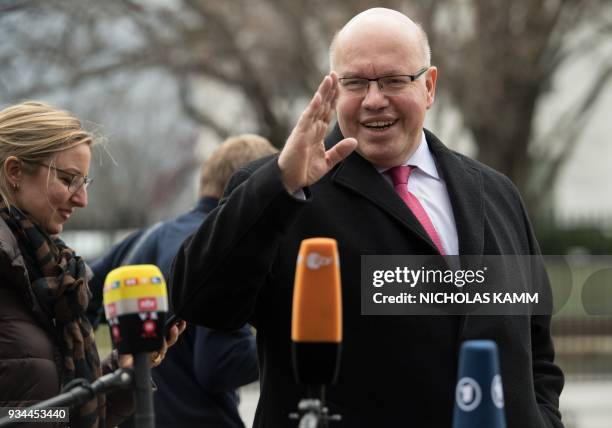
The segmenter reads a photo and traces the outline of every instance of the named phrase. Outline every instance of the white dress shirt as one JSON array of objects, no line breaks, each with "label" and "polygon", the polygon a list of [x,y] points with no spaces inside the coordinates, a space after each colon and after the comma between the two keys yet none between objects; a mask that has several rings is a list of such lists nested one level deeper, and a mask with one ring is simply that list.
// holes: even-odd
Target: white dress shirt
[{"label": "white dress shirt", "polygon": [[[417,149],[413,154],[403,165],[416,167],[412,172],[408,181],[408,190],[415,195],[427,213],[437,232],[447,255],[458,255],[458,238],[456,224],[445,181],[439,175],[434,158],[430,151],[424,132],[422,132],[422,139]],[[384,172],[389,168],[376,168],[393,187],[392,179]]]}]

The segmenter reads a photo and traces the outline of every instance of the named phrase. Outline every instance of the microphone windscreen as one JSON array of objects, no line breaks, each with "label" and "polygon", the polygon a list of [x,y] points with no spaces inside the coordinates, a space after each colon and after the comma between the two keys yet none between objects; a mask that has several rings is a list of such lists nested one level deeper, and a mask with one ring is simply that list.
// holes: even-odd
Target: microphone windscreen
[{"label": "microphone windscreen", "polygon": [[105,314],[111,331],[111,337],[120,354],[128,353],[151,352],[160,349],[164,341],[163,328],[168,306],[166,284],[160,269],[154,265],[126,265],[113,270],[106,276],[103,292]]},{"label": "microphone windscreen", "polygon": [[502,381],[500,371],[497,345],[494,341],[486,340],[471,340],[463,343],[460,352],[458,374],[458,379],[455,391],[455,403],[453,421],[453,428],[471,428],[475,427],[502,428],[506,427]]},{"label": "microphone windscreen", "polygon": [[293,296],[292,317],[292,330],[294,375],[299,383],[315,385],[331,384],[335,382],[339,368],[340,352],[340,344],[342,340],[342,311],[341,290],[337,243],[333,238],[310,238],[302,241],[297,261]]}]

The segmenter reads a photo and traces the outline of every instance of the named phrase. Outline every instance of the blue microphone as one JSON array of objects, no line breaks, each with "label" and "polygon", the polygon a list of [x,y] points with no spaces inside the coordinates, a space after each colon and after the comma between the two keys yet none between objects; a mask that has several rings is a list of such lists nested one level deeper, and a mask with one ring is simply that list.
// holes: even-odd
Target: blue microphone
[{"label": "blue microphone", "polygon": [[453,428],[472,428],[476,427],[499,428],[506,428],[502,382],[500,371],[497,344],[492,340],[471,340],[463,343],[460,351],[458,377],[455,392],[455,401],[453,421]]}]

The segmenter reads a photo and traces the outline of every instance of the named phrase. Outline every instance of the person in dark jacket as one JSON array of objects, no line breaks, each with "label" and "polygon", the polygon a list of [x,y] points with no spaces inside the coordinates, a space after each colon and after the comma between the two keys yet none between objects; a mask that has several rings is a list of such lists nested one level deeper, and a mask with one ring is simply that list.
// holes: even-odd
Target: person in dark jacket
[{"label": "person in dark jacket", "polygon": [[[342,414],[342,420],[329,426],[357,428],[386,427],[452,427],[459,349],[464,340],[493,339],[499,347],[501,375],[508,428],[562,428],[559,399],[564,382],[563,374],[555,362],[549,315],[499,316],[464,315],[434,316],[364,315],[362,288],[363,255],[537,255],[540,251],[518,191],[507,177],[476,161],[448,149],[434,134],[423,128],[425,117],[435,98],[437,68],[432,66],[427,36],[417,24],[399,12],[377,7],[358,14],[338,32],[330,48],[331,69],[300,117],[278,157],[238,170],[228,186],[227,195],[192,237],[183,244],[173,264],[172,301],[176,313],[186,320],[214,328],[231,329],[250,321],[257,328],[258,356],[261,369],[261,392],[254,426],[269,428],[293,426],[286,417],[308,393],[306,386],[295,383],[292,371],[291,314],[296,258],[301,241],[313,237],[329,237],[337,240],[342,282],[342,353],[338,381],[324,392],[330,414]],[[336,109],[340,136],[325,146],[324,139]]]},{"label": "person in dark jacket", "polygon": [[[195,325],[189,325],[175,346],[168,351],[164,363],[154,369],[152,373],[158,388],[154,396],[156,426],[160,428],[200,426],[226,428],[245,427],[238,412],[239,398],[235,389],[258,379],[258,372],[255,339],[248,324],[232,332],[222,332]],[[254,160],[274,154],[277,150],[263,137],[247,134],[230,138],[220,145],[203,164],[201,168],[199,198],[197,205],[191,211],[137,232],[113,247],[124,254],[123,260],[111,252],[91,263],[94,274],[94,287],[100,287],[108,271],[118,265],[133,264],[156,264],[165,276],[169,277],[173,260],[182,242],[198,228],[209,212],[215,208],[231,175],[239,168]]]},{"label": "person in dark jacket", "polygon": [[[81,127],[79,120],[70,113],[40,102],[26,102],[0,110],[0,396],[0,407],[22,407],[31,405],[59,394],[63,386],[80,377],[91,382],[115,368],[131,366],[131,356],[111,357],[100,363],[91,326],[84,314],[91,294],[87,283],[92,274],[85,262],[57,236],[74,211],[87,205],[87,187],[91,180],[88,175],[93,137]],[[131,392],[127,390],[106,397],[103,393],[70,413],[70,426],[83,428],[113,426],[132,412]],[[172,341],[176,340],[179,328],[171,331]],[[163,356],[164,349],[155,357],[158,363]]]}]

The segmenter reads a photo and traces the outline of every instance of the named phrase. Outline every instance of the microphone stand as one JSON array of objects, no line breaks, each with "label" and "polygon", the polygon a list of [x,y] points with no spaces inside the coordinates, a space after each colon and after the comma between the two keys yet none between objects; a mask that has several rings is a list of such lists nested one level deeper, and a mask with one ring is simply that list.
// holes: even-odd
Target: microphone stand
[{"label": "microphone stand", "polygon": [[[110,392],[116,389],[128,388],[132,384],[134,377],[132,370],[126,369],[119,369],[114,372],[103,376],[99,378],[90,384],[84,380],[82,382],[71,387],[71,389],[57,396],[23,409],[27,411],[31,410],[46,409],[52,407],[77,407],[94,398],[97,394]],[[21,421],[6,416],[0,419],[0,428],[8,427],[21,422]]]},{"label": "microphone stand", "polygon": [[[329,421],[339,421],[342,419],[340,414],[333,415],[329,415],[329,410],[325,404],[325,385],[319,385],[318,398],[302,398],[298,404],[298,412],[290,413],[289,418],[293,420],[299,420],[298,428],[329,428]],[[312,393],[314,386],[309,384],[307,387],[307,395],[310,396],[317,395]]]},{"label": "microphone stand", "polygon": [[136,409],[134,415],[135,428],[152,428],[155,424],[151,380],[150,376],[149,357],[148,353],[144,352],[134,353],[134,372],[135,376],[134,389]]}]

